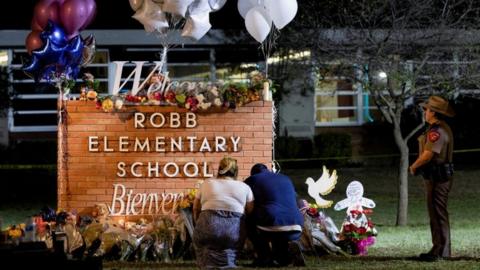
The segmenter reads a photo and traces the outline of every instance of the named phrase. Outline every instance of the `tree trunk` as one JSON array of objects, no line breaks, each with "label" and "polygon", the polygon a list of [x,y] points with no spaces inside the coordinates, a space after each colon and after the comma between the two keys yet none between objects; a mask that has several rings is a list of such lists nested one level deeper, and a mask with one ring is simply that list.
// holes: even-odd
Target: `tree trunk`
[{"label": "tree trunk", "polygon": [[409,151],[408,147],[407,142],[403,137],[401,133],[400,124],[394,126],[394,135],[396,144],[400,152],[400,159],[398,177],[398,202],[396,224],[398,226],[406,226],[408,219],[408,178],[409,156]]}]

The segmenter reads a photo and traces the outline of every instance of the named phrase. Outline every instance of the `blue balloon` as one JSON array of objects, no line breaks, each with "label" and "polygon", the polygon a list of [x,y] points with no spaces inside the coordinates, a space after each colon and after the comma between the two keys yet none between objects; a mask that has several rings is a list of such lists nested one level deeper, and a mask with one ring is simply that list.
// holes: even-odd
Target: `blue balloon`
[{"label": "blue balloon", "polygon": [[44,41],[44,45],[40,49],[32,51],[32,56],[29,62],[23,66],[23,70],[37,81],[41,80],[43,78],[49,80],[54,72],[55,75],[62,74],[68,77],[76,78],[79,73],[82,60],[82,55],[84,47],[84,42],[80,36],[75,37],[68,43],[64,30],[53,22],[49,21],[48,25],[45,30],[41,34],[41,39]]},{"label": "blue balloon", "polygon": [[66,46],[68,40],[66,35],[64,31],[60,26],[49,20],[47,25],[44,31],[40,34],[40,37],[44,43],[47,39],[51,41],[55,46],[62,47]]},{"label": "blue balloon", "polygon": [[81,61],[82,61],[82,57],[84,45],[82,40],[80,36],[76,36],[76,37],[72,39],[68,45],[65,50],[65,56],[67,60],[67,62],[66,60],[67,65],[72,66],[72,65],[76,66],[80,65]]}]

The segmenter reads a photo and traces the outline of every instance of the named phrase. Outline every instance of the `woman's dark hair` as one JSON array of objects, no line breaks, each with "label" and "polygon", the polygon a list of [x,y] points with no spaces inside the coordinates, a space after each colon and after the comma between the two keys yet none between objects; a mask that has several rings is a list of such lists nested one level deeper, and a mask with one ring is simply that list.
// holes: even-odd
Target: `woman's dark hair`
[{"label": "woman's dark hair", "polygon": [[250,174],[250,175],[254,175],[262,172],[263,171],[268,170],[268,169],[265,164],[260,163],[255,164],[251,169]]}]

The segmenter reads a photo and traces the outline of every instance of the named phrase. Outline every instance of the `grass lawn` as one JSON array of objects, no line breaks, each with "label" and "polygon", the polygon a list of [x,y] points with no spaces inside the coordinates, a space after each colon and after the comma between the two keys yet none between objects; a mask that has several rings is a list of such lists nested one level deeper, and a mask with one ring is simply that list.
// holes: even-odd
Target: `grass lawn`
[{"label": "grass lawn", "polygon": [[[396,168],[382,167],[364,167],[360,168],[337,168],[338,176],[338,183],[334,191],[324,198],[336,201],[345,198],[345,188],[351,180],[359,180],[364,184],[365,192],[364,196],[375,201],[377,205],[372,216],[379,232],[376,244],[370,248],[368,256],[347,258],[338,256],[326,256],[319,258],[312,256],[308,257],[307,267],[298,269],[447,269],[480,269],[480,219],[477,215],[479,210],[478,196],[480,189],[480,182],[478,178],[480,169],[463,169],[456,172],[453,188],[450,194],[449,206],[451,225],[453,259],[432,263],[417,262],[414,257],[421,253],[428,251],[431,245],[428,216],[424,199],[423,182],[420,177],[411,177],[409,187],[410,192],[409,205],[409,225],[405,227],[394,227],[395,220],[397,196],[396,191],[397,184],[396,175]],[[3,217],[4,225],[24,220],[25,216],[34,213],[43,206],[30,203],[21,203],[12,208],[13,204],[0,205],[0,217]],[[156,268],[181,269],[196,269],[195,265],[191,262],[166,265],[147,263],[129,263],[105,262],[105,269],[152,269]],[[307,198],[305,179],[309,176],[317,180],[321,173],[321,165],[316,169],[286,170],[282,171],[291,177],[295,183],[299,195],[313,202]],[[326,213],[332,217],[339,227],[345,215],[345,211],[337,212],[332,209],[327,209]],[[287,269],[297,269],[291,266]]]}]

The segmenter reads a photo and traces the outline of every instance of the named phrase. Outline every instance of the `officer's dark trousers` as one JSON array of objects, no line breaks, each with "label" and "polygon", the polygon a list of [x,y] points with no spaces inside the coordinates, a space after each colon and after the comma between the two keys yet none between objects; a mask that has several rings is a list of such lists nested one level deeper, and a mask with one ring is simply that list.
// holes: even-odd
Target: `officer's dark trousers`
[{"label": "officer's dark trousers", "polygon": [[449,216],[447,208],[448,195],[452,185],[452,179],[448,179],[450,180],[441,182],[429,180],[424,181],[425,185],[427,205],[430,219],[430,224],[433,247],[429,253],[443,257],[451,257],[451,246],[450,231]]}]

